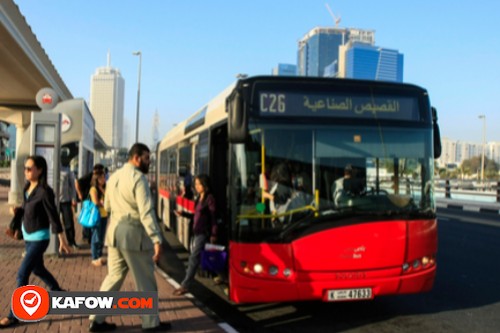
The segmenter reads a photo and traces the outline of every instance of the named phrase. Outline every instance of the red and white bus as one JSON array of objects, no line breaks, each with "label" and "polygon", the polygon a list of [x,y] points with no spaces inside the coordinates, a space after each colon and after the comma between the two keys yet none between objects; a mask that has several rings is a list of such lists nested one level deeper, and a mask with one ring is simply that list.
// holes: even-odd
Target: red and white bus
[{"label": "red and white bus", "polygon": [[225,231],[228,249],[229,298],[237,303],[309,300],[337,301],[371,299],[377,296],[425,292],[432,288],[436,274],[437,226],[433,189],[434,159],[440,155],[441,148],[435,108],[431,108],[427,91],[415,85],[370,81],[297,77],[259,76],[239,80],[189,118],[172,129],[158,145],[158,214],[188,249],[190,240],[189,225],[190,221],[172,214],[173,209],[193,210],[194,202],[190,194],[186,195],[184,182],[191,183],[189,174],[207,173],[210,177],[220,216],[220,229]]}]

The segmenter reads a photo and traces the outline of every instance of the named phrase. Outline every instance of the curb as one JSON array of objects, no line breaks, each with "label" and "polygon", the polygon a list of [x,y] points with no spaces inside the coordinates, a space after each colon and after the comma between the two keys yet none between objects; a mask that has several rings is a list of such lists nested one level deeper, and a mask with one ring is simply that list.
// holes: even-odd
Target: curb
[{"label": "curb", "polygon": [[[218,316],[207,307],[203,303],[198,300],[191,293],[187,293],[182,296],[184,296],[192,301],[194,305],[198,307],[202,311],[217,322],[217,325],[223,330],[228,333],[237,333],[239,332],[226,322],[218,322]],[[179,288],[180,286],[178,283],[159,267],[156,265],[156,271],[171,285],[175,288]]]},{"label": "curb", "polygon": [[442,202],[437,202],[436,205],[437,208],[453,209],[466,211],[470,212],[483,213],[496,214],[500,215],[500,208],[492,205],[488,206],[487,205],[475,204],[471,204],[456,202],[458,203]]}]

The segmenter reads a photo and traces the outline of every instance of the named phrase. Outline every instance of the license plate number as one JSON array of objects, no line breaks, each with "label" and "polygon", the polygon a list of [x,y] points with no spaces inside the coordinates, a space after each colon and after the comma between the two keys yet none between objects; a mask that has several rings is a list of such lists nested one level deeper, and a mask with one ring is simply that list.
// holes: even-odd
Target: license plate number
[{"label": "license plate number", "polygon": [[328,292],[328,301],[336,301],[355,300],[372,299],[372,288],[360,288],[358,289],[352,289],[330,290]]}]

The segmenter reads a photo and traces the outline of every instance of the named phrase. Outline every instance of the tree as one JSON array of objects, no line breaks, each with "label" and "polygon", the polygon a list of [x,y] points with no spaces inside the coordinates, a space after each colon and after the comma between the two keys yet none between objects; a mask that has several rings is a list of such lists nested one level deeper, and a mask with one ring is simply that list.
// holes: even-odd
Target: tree
[{"label": "tree", "polygon": [[[481,172],[481,156],[477,156],[463,161],[461,165],[461,170],[462,168],[464,174],[469,175],[475,174],[479,175]],[[496,162],[490,159],[485,156],[485,160],[484,167],[485,165],[485,170],[484,174],[486,179],[497,179],[498,177],[499,166]]]}]

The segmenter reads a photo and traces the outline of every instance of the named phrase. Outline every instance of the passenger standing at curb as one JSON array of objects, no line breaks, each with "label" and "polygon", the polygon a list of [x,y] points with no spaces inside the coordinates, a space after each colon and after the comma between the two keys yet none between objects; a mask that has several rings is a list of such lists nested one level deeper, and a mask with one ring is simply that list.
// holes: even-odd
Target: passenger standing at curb
[{"label": "passenger standing at curb", "polygon": [[69,159],[65,156],[61,156],[60,186],[59,203],[60,212],[62,216],[62,220],[64,225],[64,229],[68,243],[71,246],[75,249],[80,248],[76,243],[75,238],[74,215],[74,209],[76,206],[76,198],[75,177],[69,167]]},{"label": "passenger standing at curb", "polygon": [[103,256],[104,238],[106,230],[108,213],[104,207],[104,202],[106,182],[104,171],[95,171],[92,177],[89,195],[92,202],[98,207],[100,215],[99,223],[91,229],[92,233],[91,240],[91,247],[92,265],[97,266],[101,266],[106,264],[106,260]]},{"label": "passenger standing at curb", "polygon": [[[81,202],[88,197],[90,186],[91,180],[94,172],[99,171],[104,171],[105,167],[101,164],[97,164],[93,166],[93,171],[88,173],[75,181],[75,187],[77,194],[78,198]],[[82,227],[82,239],[90,244],[91,242],[91,228]]]},{"label": "passenger standing at curb", "polygon": [[[55,195],[52,189],[47,183],[47,163],[43,156],[29,156],[25,163],[24,170],[27,183],[24,189],[24,200],[23,207],[17,207],[13,210],[24,209],[22,227],[22,231],[25,244],[25,249],[26,253],[17,274],[17,287],[29,285],[29,278],[32,272],[39,277],[47,286],[50,291],[62,291],[59,284],[52,274],[48,271],[44,265],[44,253],[48,247],[50,240],[50,227],[52,228],[52,232],[57,234],[59,239],[59,252],[71,253],[71,249],[68,244],[64,235],[63,230],[55,202]],[[11,310],[8,316],[0,320],[0,329],[10,327],[20,323]]]},{"label": "passenger standing at curb", "polygon": [[[129,159],[127,163],[110,177],[107,186],[105,201],[105,209],[110,213],[109,224],[104,243],[108,246],[108,273],[101,285],[100,291],[119,291],[129,270],[131,271],[138,291],[158,291],[154,273],[154,266],[160,258],[162,238],[161,231],[157,222],[149,187],[145,174],[148,173],[150,161],[150,152],[148,147],[141,143],[135,143],[131,148],[128,154]],[[158,315],[142,315],[142,331],[157,332],[165,331],[171,328],[170,323],[160,322]],[[105,322],[106,315],[90,315],[89,332],[96,332],[111,331],[117,328],[116,324]]]},{"label": "passenger standing at curb", "polygon": [[[211,243],[216,243],[217,237],[216,206],[214,197],[210,192],[209,177],[203,174],[195,177],[195,189],[198,195],[195,204],[195,209],[193,225],[193,244],[189,258],[185,277],[181,283],[181,286],[172,293],[177,296],[186,294],[190,285],[194,279],[197,270],[200,264],[200,260],[201,252],[209,239]],[[176,215],[180,217],[183,213],[175,211]]]}]

